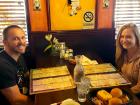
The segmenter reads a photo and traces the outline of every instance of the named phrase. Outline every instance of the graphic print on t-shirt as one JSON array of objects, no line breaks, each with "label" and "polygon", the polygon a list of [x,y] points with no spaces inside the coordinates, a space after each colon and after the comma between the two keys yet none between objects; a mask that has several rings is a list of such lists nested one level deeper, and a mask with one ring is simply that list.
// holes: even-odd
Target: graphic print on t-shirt
[{"label": "graphic print on t-shirt", "polygon": [[23,65],[22,67],[19,63],[18,65],[17,78],[17,84],[19,88],[21,93],[23,94],[27,94],[28,92],[26,81],[25,77],[24,76],[24,70],[25,72]]}]

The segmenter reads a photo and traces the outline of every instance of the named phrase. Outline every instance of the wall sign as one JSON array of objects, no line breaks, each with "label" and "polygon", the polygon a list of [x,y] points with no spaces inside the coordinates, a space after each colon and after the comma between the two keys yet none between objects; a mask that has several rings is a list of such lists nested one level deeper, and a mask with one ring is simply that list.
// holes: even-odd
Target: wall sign
[{"label": "wall sign", "polygon": [[91,12],[86,12],[84,15],[84,21],[89,22],[91,22],[93,19],[93,13]]},{"label": "wall sign", "polygon": [[83,29],[93,29],[95,25],[95,13],[92,11],[88,11],[84,13],[83,18]]}]

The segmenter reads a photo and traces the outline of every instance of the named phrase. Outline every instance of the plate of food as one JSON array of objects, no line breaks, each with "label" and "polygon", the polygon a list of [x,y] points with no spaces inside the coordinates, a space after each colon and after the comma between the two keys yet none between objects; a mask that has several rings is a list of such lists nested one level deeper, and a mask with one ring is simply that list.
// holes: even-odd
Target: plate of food
[{"label": "plate of food", "polygon": [[132,95],[127,91],[123,89],[117,88],[113,88],[111,89],[102,89],[90,92],[89,95],[89,99],[93,104],[94,105],[133,105],[132,102]]},{"label": "plate of food", "polygon": [[79,103],[72,99],[69,98],[61,102],[50,104],[53,105],[81,105]]}]

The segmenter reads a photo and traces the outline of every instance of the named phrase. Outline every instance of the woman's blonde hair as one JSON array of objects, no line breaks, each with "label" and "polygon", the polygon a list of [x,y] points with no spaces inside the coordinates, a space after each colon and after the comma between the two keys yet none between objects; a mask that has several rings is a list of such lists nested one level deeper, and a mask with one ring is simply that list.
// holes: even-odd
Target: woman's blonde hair
[{"label": "woman's blonde hair", "polygon": [[116,42],[116,56],[115,54],[116,59],[116,63],[118,67],[121,67],[124,61],[124,55],[126,54],[126,50],[124,49],[123,48],[120,43],[120,37],[123,31],[124,30],[130,28],[133,32],[136,38],[136,43],[139,48],[140,46],[140,35],[138,29],[138,28],[135,24],[131,23],[127,23],[129,24],[124,24],[126,25],[122,26],[118,34]]}]

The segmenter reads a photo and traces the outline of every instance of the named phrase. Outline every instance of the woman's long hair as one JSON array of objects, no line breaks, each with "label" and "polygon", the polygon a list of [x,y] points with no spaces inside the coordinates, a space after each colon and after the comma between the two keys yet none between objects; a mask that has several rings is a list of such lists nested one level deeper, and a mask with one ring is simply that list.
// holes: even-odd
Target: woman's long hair
[{"label": "woman's long hair", "polygon": [[118,34],[116,42],[116,56],[115,54],[116,59],[116,63],[119,68],[121,67],[124,61],[124,57],[126,53],[126,50],[121,46],[120,41],[120,37],[123,31],[124,30],[130,28],[133,32],[136,38],[136,43],[139,48],[140,46],[140,35],[138,29],[138,28],[135,24],[131,23],[127,23],[129,24],[124,24],[126,25],[122,26]]}]

